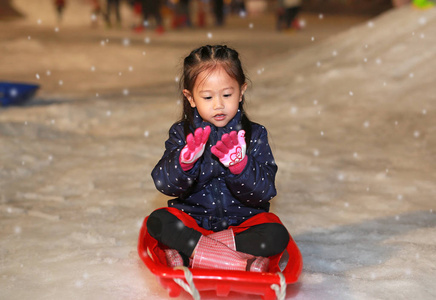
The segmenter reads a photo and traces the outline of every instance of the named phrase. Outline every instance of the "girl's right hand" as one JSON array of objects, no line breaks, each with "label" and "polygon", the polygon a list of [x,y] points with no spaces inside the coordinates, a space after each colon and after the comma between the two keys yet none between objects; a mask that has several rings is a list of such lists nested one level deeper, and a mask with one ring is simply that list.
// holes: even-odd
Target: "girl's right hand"
[{"label": "girl's right hand", "polygon": [[187,136],[186,143],[185,147],[182,149],[179,160],[181,166],[184,171],[187,171],[191,169],[196,161],[203,155],[206,143],[207,143],[211,130],[210,126],[204,128],[197,128],[193,134],[191,133]]}]

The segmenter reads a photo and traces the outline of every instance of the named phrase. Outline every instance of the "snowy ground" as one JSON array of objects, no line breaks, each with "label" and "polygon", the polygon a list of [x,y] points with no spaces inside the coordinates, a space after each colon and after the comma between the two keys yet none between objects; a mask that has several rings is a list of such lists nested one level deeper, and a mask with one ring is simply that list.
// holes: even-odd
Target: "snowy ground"
[{"label": "snowy ground", "polygon": [[[231,19],[228,27],[221,29],[185,30],[158,36],[152,33],[133,34],[126,20],[122,29],[89,28],[89,11],[71,3],[70,14],[63,24],[56,24],[49,1],[15,0],[16,5],[30,14],[25,21],[0,24],[0,80],[24,80],[42,84],[37,97],[25,106],[0,109],[0,299],[168,299],[167,294],[143,265],[136,252],[138,230],[143,218],[153,210],[166,204],[167,198],[156,191],[149,174],[162,153],[168,129],[180,111],[176,82],[181,60],[188,51],[201,44],[226,42],[240,51],[251,79],[247,110],[252,118],[269,128],[273,150],[280,169],[277,178],[278,195],[273,202],[272,211],[281,217],[302,251],[305,265],[299,283],[288,287],[288,299],[434,299],[436,295],[436,219],[435,215],[436,165],[436,89],[434,83],[436,64],[436,10],[419,11],[406,7],[371,20],[326,16],[305,16],[307,28],[301,33],[281,34],[274,32],[272,16]],[[233,299],[249,299],[234,294]],[[191,299],[186,293],[180,299]]]}]

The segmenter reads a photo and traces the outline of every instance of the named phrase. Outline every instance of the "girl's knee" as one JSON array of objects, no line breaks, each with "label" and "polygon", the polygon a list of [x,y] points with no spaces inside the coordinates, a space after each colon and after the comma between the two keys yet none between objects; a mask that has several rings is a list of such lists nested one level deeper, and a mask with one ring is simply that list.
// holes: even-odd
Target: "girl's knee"
[{"label": "girl's knee", "polygon": [[240,251],[258,256],[264,256],[266,257],[278,254],[285,250],[289,241],[289,234],[286,228],[282,224],[276,223],[266,223],[262,224],[256,225],[237,235],[235,239],[238,251]]},{"label": "girl's knee", "polygon": [[146,223],[148,232],[153,238],[158,239],[161,235],[163,229],[163,225],[171,216],[175,217],[165,209],[159,209],[154,211],[149,215],[149,216]]},{"label": "girl's knee", "polygon": [[287,230],[284,225],[277,223],[271,223],[270,232],[270,236],[272,237],[274,245],[278,252],[276,253],[280,253],[283,252],[286,248],[289,242],[289,234]]}]

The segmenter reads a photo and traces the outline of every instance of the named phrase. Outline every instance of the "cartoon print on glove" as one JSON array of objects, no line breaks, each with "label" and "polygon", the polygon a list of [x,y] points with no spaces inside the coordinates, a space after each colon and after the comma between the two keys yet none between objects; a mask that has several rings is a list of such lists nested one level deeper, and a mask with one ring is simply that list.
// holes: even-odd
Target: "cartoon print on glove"
[{"label": "cartoon print on glove", "polygon": [[229,165],[234,165],[240,162],[243,158],[242,151],[242,149],[239,145],[235,150],[237,151],[235,152],[230,154],[230,158],[231,162],[230,161]]}]

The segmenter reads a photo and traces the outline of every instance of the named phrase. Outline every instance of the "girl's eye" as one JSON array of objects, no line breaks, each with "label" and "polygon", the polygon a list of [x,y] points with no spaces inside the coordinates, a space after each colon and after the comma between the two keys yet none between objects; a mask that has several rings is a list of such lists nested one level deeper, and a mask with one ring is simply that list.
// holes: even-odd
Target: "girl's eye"
[{"label": "girl's eye", "polygon": [[207,100],[211,100],[213,98],[211,97],[203,97],[203,99]]},{"label": "girl's eye", "polygon": [[231,94],[225,94],[224,97],[231,97],[233,95]]}]

